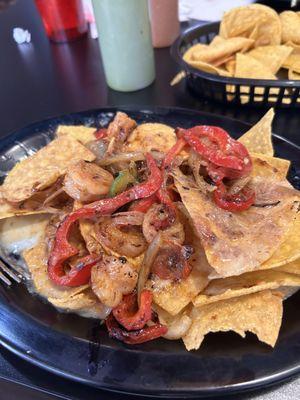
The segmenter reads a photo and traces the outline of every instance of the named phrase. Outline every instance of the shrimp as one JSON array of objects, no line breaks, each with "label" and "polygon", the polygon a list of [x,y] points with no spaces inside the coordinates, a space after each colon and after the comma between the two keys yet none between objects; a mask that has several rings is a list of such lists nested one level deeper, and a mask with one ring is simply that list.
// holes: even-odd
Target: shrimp
[{"label": "shrimp", "polygon": [[112,218],[108,217],[102,220],[99,224],[97,228],[97,237],[100,243],[101,243],[110,249],[118,253],[127,257],[136,257],[142,254],[146,250],[147,244],[140,227],[131,225],[119,225],[115,224]]},{"label": "shrimp", "polygon": [[101,261],[92,268],[91,275],[91,286],[93,291],[104,305],[112,308],[117,306],[121,301],[123,296],[132,292],[137,284],[138,274],[132,265],[127,260],[124,256],[119,258],[112,256],[104,255]]},{"label": "shrimp", "polygon": [[113,120],[109,125],[107,131],[107,137],[110,139],[115,138],[116,142],[120,143],[124,143],[127,138],[136,127],[137,123],[126,114],[122,112],[117,112],[114,119]]},{"label": "shrimp", "polygon": [[68,169],[64,179],[63,186],[66,193],[75,200],[82,202],[91,202],[96,200],[107,194],[113,181],[113,176],[109,172],[95,164],[81,160],[74,164]]},{"label": "shrimp", "polygon": [[173,214],[170,210],[167,205],[163,204],[153,204],[149,209],[145,215],[142,228],[145,237],[148,243],[151,243],[159,231],[161,231],[164,238],[175,243],[179,244],[183,244],[185,238],[185,234],[183,225],[179,222],[177,216]]}]

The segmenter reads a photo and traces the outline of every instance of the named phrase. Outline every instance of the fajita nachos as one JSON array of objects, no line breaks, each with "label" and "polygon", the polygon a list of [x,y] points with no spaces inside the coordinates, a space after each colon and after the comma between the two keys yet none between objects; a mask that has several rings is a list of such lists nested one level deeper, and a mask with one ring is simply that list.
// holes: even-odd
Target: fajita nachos
[{"label": "fajita nachos", "polygon": [[[138,123],[124,113],[118,111],[107,127],[59,126],[54,140],[33,155],[18,163],[7,175],[0,189],[0,241],[3,248],[20,248],[34,291],[60,310],[104,321],[110,336],[127,344],[138,344],[161,337],[171,340],[182,339],[187,350],[198,349],[208,332],[233,331],[243,336],[249,331],[255,334],[259,340],[273,347],[277,340],[282,320],[284,295],[300,286],[300,194],[286,179],[291,162],[274,156],[271,129],[274,112],[270,109],[264,117],[238,140],[234,140],[222,127],[199,125],[190,128],[172,127],[159,123]],[[213,47],[201,62],[205,63],[215,61],[215,51],[224,41],[229,40],[221,57],[230,57],[236,48],[245,53],[254,42],[256,47],[252,54],[255,59],[260,57],[259,45],[279,46],[280,20],[275,14],[265,11],[264,18],[273,18],[269,29],[262,24],[250,25],[242,32],[230,14],[223,24],[220,37],[214,40]],[[243,40],[230,40],[243,32]],[[198,45],[197,52],[202,54],[204,48]],[[279,68],[274,59],[273,73]],[[256,10],[259,16],[262,10],[259,6]]]}]

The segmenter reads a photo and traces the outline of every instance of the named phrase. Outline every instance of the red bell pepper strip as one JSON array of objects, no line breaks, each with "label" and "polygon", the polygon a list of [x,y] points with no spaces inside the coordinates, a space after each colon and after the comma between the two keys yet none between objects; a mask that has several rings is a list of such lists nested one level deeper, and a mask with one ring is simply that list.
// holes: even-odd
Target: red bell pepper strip
[{"label": "red bell pepper strip", "polygon": [[139,344],[153,340],[158,338],[166,334],[169,329],[165,326],[159,323],[153,324],[155,325],[148,326],[139,330],[129,332],[121,328],[120,327],[112,313],[105,320],[108,331],[110,337],[121,341],[127,344],[133,345],[134,344]]},{"label": "red bell pepper strip", "polygon": [[177,140],[177,141],[168,151],[165,156],[162,163],[162,169],[163,171],[169,169],[174,159],[182,150],[186,145],[186,142],[182,137]]},{"label": "red bell pepper strip", "polygon": [[[168,192],[167,192],[166,188],[163,187],[159,189],[158,193],[148,198],[140,200],[132,204],[129,209],[132,211],[138,211],[146,213],[151,206],[158,200],[162,203],[167,204],[172,207],[173,203],[171,198]],[[179,138],[175,144],[168,151],[166,155],[163,160],[161,168],[163,172],[167,172],[177,154],[179,154],[184,147],[186,146],[186,142],[183,138]]]},{"label": "red bell pepper strip", "polygon": [[239,193],[231,195],[227,194],[225,185],[222,182],[218,187],[213,193],[214,200],[219,207],[228,211],[234,212],[238,212],[247,210],[254,203],[255,199],[255,192],[251,189],[245,186]]},{"label": "red bell pepper strip", "polygon": [[151,154],[146,154],[147,165],[150,171],[150,175],[147,181],[141,184],[135,186],[120,194],[113,198],[106,198],[87,205],[69,214],[62,222],[58,228],[56,234],[53,248],[48,259],[48,274],[51,280],[58,285],[67,286],[78,286],[88,283],[90,275],[89,272],[92,266],[98,261],[97,257],[90,256],[89,262],[85,262],[81,268],[74,267],[70,271],[66,273],[63,265],[66,260],[74,255],[78,254],[78,249],[70,244],[68,240],[69,233],[72,226],[75,222],[81,218],[88,219],[98,215],[107,215],[112,213],[122,206],[132,201],[153,195],[160,187],[162,183],[162,175]]},{"label": "red bell pepper strip", "polygon": [[96,140],[102,139],[106,137],[107,135],[107,128],[101,128],[97,130],[94,134],[94,135],[96,138]]},{"label": "red bell pepper strip", "polygon": [[141,212],[146,213],[151,206],[155,203],[157,202],[157,195],[155,194],[151,196],[140,200],[138,200],[132,203],[129,208],[130,211],[137,211]]},{"label": "red bell pepper strip", "polygon": [[240,172],[239,177],[242,176],[247,175],[251,172],[252,166],[251,159],[245,146],[241,143],[235,140],[228,135],[228,133],[221,128],[212,126],[196,126],[192,128],[184,131],[183,136],[187,143],[206,160],[217,166],[226,168],[227,171],[234,170]]},{"label": "red bell pepper strip", "polygon": [[[163,160],[161,169],[163,173],[167,174],[168,173],[174,159],[182,150],[186,145],[186,141],[182,138],[179,138],[175,144],[169,149],[166,155]],[[173,213],[176,213],[174,204],[173,203],[171,196],[166,187],[166,183],[164,182],[162,186],[157,193],[157,197],[160,202],[167,205],[171,208],[173,209]],[[166,181],[166,176],[165,179]]]},{"label": "red bell pepper strip", "polygon": [[121,325],[129,331],[136,330],[144,328],[146,323],[151,320],[152,314],[152,308],[151,310],[153,296],[151,291],[145,289],[141,292],[140,301],[140,305],[137,311],[137,296],[135,292],[128,295],[124,296],[120,304],[112,310],[113,315],[120,325]]}]

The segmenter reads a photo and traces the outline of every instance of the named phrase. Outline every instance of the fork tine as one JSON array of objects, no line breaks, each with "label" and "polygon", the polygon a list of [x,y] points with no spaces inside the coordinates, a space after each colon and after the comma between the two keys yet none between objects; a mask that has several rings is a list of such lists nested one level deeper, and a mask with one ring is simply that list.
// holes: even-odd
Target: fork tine
[{"label": "fork tine", "polygon": [[21,280],[20,276],[17,275],[9,268],[0,260],[0,269],[6,273],[8,275],[14,280],[18,283],[22,282],[21,281]]},{"label": "fork tine", "polygon": [[0,271],[0,280],[2,280],[5,284],[9,286],[11,285],[11,281]]},{"label": "fork tine", "polygon": [[[11,271],[13,269],[18,275],[26,279],[30,279],[30,275],[28,273],[25,269],[18,265],[13,262],[9,262],[9,264],[8,264]],[[3,258],[0,258],[0,264],[8,265],[3,261]]]}]

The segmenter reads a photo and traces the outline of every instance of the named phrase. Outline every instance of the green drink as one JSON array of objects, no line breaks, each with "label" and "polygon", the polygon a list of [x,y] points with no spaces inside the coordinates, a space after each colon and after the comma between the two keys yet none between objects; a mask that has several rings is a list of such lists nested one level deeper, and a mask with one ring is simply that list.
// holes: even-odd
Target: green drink
[{"label": "green drink", "polygon": [[113,89],[121,91],[132,91],[144,88],[152,83],[155,77],[153,50],[151,40],[151,36],[147,0],[93,0],[93,5],[99,37],[99,41],[107,84]]}]

